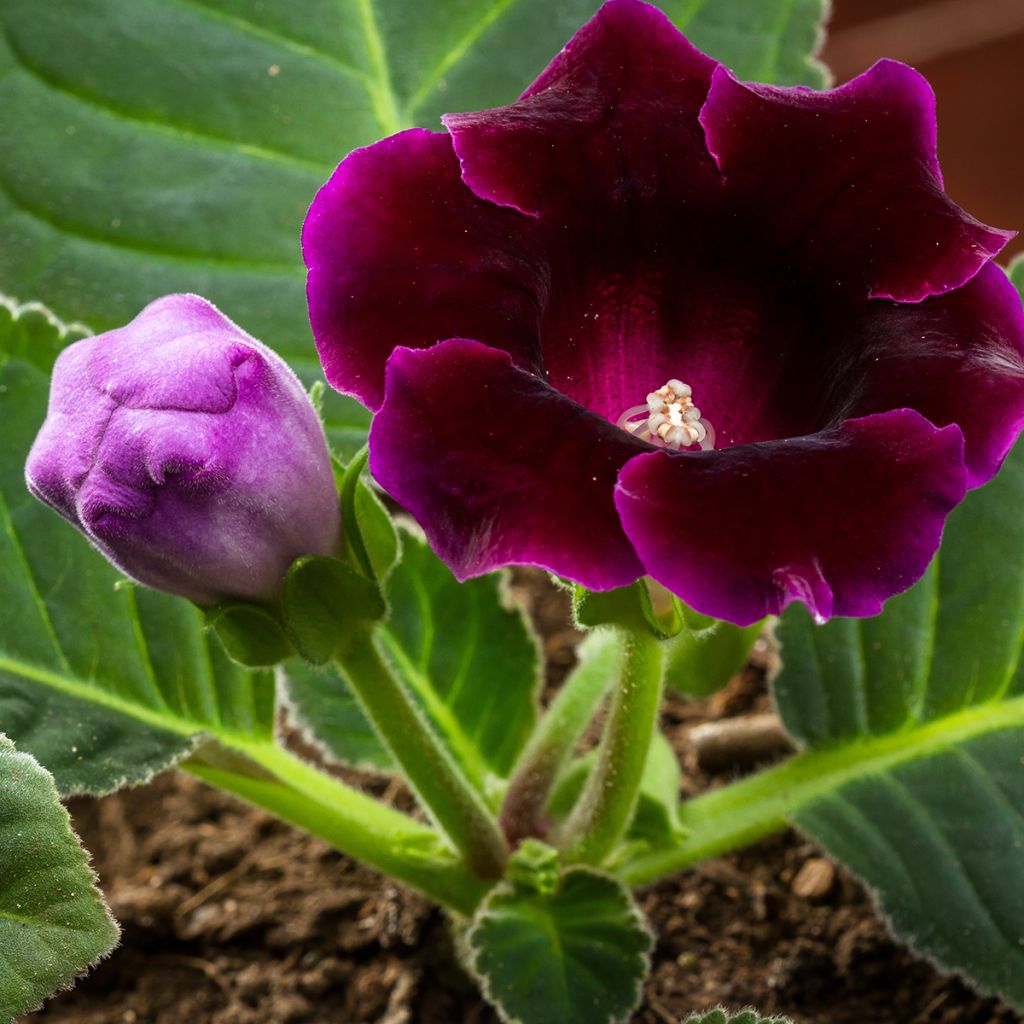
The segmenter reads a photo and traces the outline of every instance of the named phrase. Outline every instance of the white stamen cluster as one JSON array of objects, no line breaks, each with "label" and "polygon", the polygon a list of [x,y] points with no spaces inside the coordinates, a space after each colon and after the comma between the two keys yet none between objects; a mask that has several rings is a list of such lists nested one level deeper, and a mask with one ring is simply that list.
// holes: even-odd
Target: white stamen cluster
[{"label": "white stamen cluster", "polygon": [[668,447],[675,449],[691,446],[704,441],[707,433],[705,427],[701,422],[701,411],[693,404],[691,387],[676,379],[672,379],[656,391],[648,394],[646,399],[648,411],[647,429],[652,437],[657,437]]},{"label": "white stamen cluster", "polygon": [[714,450],[715,445],[715,429],[693,403],[691,387],[676,379],[672,379],[656,391],[649,394],[644,405],[632,406],[617,419],[617,426],[634,436],[658,446],[677,450],[698,445],[704,451]]}]

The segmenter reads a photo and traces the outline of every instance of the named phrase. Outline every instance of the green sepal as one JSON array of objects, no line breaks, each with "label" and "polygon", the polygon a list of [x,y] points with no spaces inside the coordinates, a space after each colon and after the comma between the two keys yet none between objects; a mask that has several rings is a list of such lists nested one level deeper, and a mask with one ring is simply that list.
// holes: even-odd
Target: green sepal
[{"label": "green sepal", "polygon": [[271,667],[293,655],[295,651],[279,620],[268,609],[246,602],[230,602],[203,609],[207,627],[215,632],[228,655],[238,664],[248,667]]},{"label": "green sepal", "polygon": [[559,852],[553,847],[535,838],[528,838],[517,848],[510,859],[507,871],[507,880],[516,888],[528,890],[544,895],[552,895],[557,889],[559,884],[560,866]]},{"label": "green sepal", "polygon": [[659,588],[664,597],[660,607],[655,607],[647,580],[641,579],[624,587],[598,592],[591,591],[579,584],[572,584],[573,614],[578,625],[586,629],[602,626],[614,626],[633,631],[646,629],[659,639],[668,639],[677,635],[684,627],[683,606],[675,596]]},{"label": "green sepal", "polygon": [[336,653],[344,649],[386,614],[386,603],[378,585],[360,574],[340,560],[322,556],[304,556],[293,563],[285,577],[282,598],[284,622],[288,635],[297,652],[308,661],[316,665],[326,664]]},{"label": "green sepal", "polygon": [[666,682],[679,692],[692,697],[705,697],[721,689],[747,662],[751,649],[764,628],[764,620],[743,628],[696,612],[684,605],[680,605],[686,626],[670,641],[666,651]]},{"label": "green sepal", "polygon": [[368,449],[365,445],[342,472],[340,486],[340,499],[343,528],[343,541],[346,559],[369,579],[383,583],[397,562],[399,555],[399,538],[394,522],[379,498],[361,477],[368,460]]}]

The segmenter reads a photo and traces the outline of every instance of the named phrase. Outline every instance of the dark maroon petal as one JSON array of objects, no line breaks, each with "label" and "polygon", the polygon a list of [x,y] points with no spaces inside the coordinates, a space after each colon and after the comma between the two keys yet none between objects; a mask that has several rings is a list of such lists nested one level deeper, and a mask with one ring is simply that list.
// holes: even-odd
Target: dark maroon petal
[{"label": "dark maroon petal", "polygon": [[688,42],[660,10],[637,0],[609,0],[573,38],[515,105],[488,111],[446,115],[443,120],[452,133],[466,183],[482,198],[532,214],[553,214],[569,224],[591,218],[602,219],[669,193],[685,204],[697,188],[707,190],[717,179],[697,118],[716,64]]},{"label": "dark maroon petal", "polygon": [[939,427],[955,422],[964,434],[969,487],[981,485],[994,475],[1024,425],[1024,310],[1017,290],[1000,268],[990,263],[961,289],[911,305],[900,305],[887,301],[869,302],[852,311],[846,327],[850,334],[843,351],[852,363],[839,379],[840,415],[854,417],[899,407],[914,408]]},{"label": "dark maroon petal", "polygon": [[701,117],[709,148],[724,175],[728,194],[755,213],[764,244],[786,253],[804,270],[821,267],[836,284],[859,293],[911,302],[961,286],[1001,249],[1014,234],[987,227],[965,213],[944,194],[937,162],[934,97],[926,80],[908,66],[885,60],[840,88],[822,92],[739,83],[721,67],[716,72]]},{"label": "dark maroon petal", "polygon": [[616,476],[627,459],[650,448],[556,391],[537,377],[514,367],[508,354],[467,340],[450,340],[426,350],[397,349],[388,365],[385,401],[374,419],[370,435],[371,469],[378,482],[418,520],[436,551],[461,580],[509,564],[535,564],[598,590],[624,585],[643,575],[642,567],[619,522],[613,499]]},{"label": "dark maroon petal", "polygon": [[478,199],[463,183],[449,135],[412,129],[350,154],[320,191],[310,209],[303,231],[303,250],[309,273],[307,291],[313,332],[328,382],[375,409],[383,399],[384,365],[396,346],[426,347],[446,338],[465,335],[510,352],[520,366],[539,368],[539,310],[546,287],[545,265],[531,238],[536,229],[529,218]]},{"label": "dark maroon petal", "polygon": [[781,610],[792,600],[803,600],[820,622],[833,615],[864,616],[877,615],[886,599],[908,588],[923,574],[939,543],[946,514],[964,497],[966,480],[961,432],[954,425],[938,430],[913,410],[897,410],[848,422],[820,434],[699,454],[648,453],[631,460],[621,472],[615,500],[624,526],[649,574],[700,612],[744,625]]}]

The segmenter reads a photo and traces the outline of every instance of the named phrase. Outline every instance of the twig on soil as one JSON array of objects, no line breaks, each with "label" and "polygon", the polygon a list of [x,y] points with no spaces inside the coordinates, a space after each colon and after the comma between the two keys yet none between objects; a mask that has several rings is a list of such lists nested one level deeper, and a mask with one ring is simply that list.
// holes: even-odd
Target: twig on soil
[{"label": "twig on soil", "polygon": [[707,772],[736,767],[746,767],[760,762],[772,760],[793,750],[792,742],[785,732],[777,715],[773,713],[762,713],[708,722],[694,727],[689,734],[699,768]]}]

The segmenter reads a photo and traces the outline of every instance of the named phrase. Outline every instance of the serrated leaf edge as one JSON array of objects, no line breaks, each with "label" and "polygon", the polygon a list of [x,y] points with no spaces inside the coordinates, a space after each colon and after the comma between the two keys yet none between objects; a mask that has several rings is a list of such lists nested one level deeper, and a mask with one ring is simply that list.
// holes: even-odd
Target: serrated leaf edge
[{"label": "serrated leaf edge", "polygon": [[[510,882],[502,882],[493,888],[479,905],[469,926],[459,938],[459,958],[490,1006],[494,1008],[502,1024],[532,1024],[532,1022],[510,1015],[492,992],[490,978],[477,967],[476,960],[480,947],[474,944],[474,938],[481,927],[495,899],[516,891]],[[640,1004],[644,985],[651,969],[651,957],[656,941],[656,936],[627,886],[615,877],[592,867],[581,865],[575,865],[563,873],[562,880],[569,874],[586,874],[598,879],[612,882],[625,900],[628,916],[649,939],[648,951],[637,955],[639,970],[629,1009],[624,1017],[609,1016],[593,1020],[590,1024],[627,1024],[628,1019]]]},{"label": "serrated leaf edge", "polygon": [[[0,754],[11,754],[30,763],[48,782],[55,803],[59,809],[61,820],[74,840],[82,856],[81,864],[87,874],[89,888],[101,908],[103,916],[113,931],[113,940],[107,951],[101,954],[88,964],[78,969],[68,982],[57,987],[37,1004],[23,1009],[20,1014],[34,1013],[56,994],[71,990],[83,978],[118,949],[122,938],[122,929],[112,913],[100,885],[99,877],[93,866],[91,852],[86,849],[74,828],[70,814],[63,802],[53,774],[32,755],[19,749],[9,737],[0,731]],[[13,1024],[3,1020],[0,1024]]]}]

